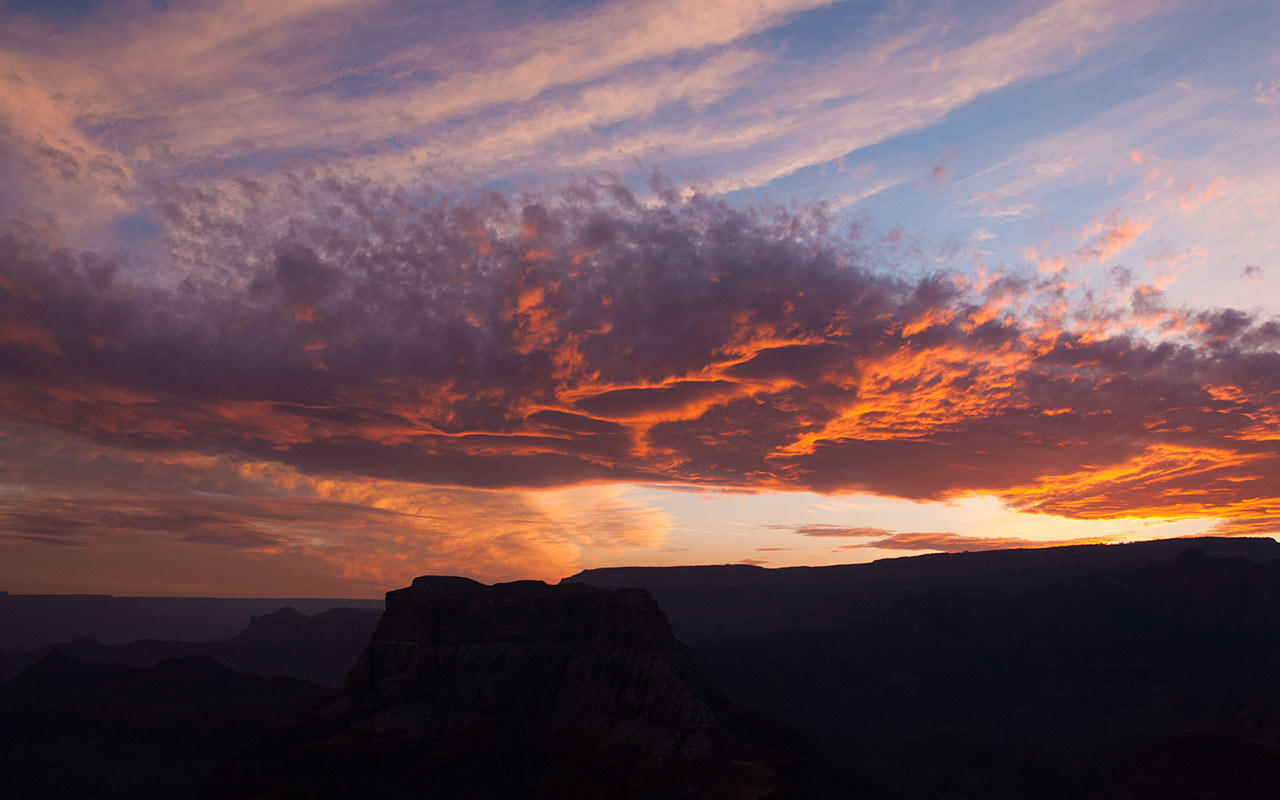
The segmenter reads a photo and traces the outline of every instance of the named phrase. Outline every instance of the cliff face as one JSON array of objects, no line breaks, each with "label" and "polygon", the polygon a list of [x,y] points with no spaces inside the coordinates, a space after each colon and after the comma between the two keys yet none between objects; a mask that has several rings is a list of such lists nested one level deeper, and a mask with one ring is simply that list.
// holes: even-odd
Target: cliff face
[{"label": "cliff face", "polygon": [[306,724],[284,754],[261,748],[225,774],[220,788],[228,796],[296,796],[301,786],[309,796],[420,796],[425,789],[442,796],[512,798],[780,798],[796,780],[798,759],[746,732],[724,698],[674,638],[664,614],[644,590],[605,591],[577,583],[552,586],[532,581],[487,586],[462,578],[418,578],[411,587],[388,593],[386,611],[349,678],[345,695],[317,721]]},{"label": "cliff face", "polygon": [[[349,718],[380,728],[388,719],[413,719],[412,734],[426,739],[498,734],[515,726],[539,738],[586,733],[622,746],[631,744],[666,755],[688,754],[714,740],[728,740],[714,709],[725,702],[693,666],[682,646],[675,642],[664,614],[644,590],[604,591],[576,583],[556,587],[530,581],[488,587],[464,579],[420,578],[410,588],[388,593],[387,610],[348,680]],[[422,713],[405,715],[408,708]]]}]

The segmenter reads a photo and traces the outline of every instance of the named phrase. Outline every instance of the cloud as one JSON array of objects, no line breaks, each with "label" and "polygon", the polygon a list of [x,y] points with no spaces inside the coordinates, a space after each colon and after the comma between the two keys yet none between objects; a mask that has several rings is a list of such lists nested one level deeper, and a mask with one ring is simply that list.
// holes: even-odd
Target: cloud
[{"label": "cloud", "polygon": [[[828,4],[828,0],[769,0],[744,6],[734,2],[608,2],[575,11],[546,14],[546,9],[434,8],[428,10],[360,0],[273,3],[269,9],[237,0],[205,0],[173,6],[122,5],[51,25],[47,18],[14,12],[6,15],[6,29],[24,46],[7,50],[1,61],[0,110],[15,147],[41,176],[40,183],[72,182],[108,194],[129,194],[144,181],[237,158],[268,167],[297,154],[322,152],[391,158],[402,171],[405,151],[435,157],[446,149],[469,169],[558,134],[589,135],[592,127],[629,119],[643,120],[662,105],[686,103],[699,108],[750,81],[737,74],[761,59],[758,54],[732,50],[733,43],[781,24],[794,14]],[[705,64],[689,68],[688,57],[705,58]],[[73,193],[56,197],[60,209]],[[534,151],[533,158],[545,157],[545,146]]]},{"label": "cloud", "polygon": [[[1266,262],[1275,191],[1262,145],[1277,91],[1246,47],[1212,74],[1196,69],[1138,95],[1082,97],[1139,49],[1177,49],[1185,32],[1167,12],[1176,1],[1032,0],[973,17],[925,5],[882,15],[819,1],[414,7],[361,0],[196,0],[179,4],[93,4],[81,13],[7,11],[0,61],[0,409],[0,537],[18,554],[5,573],[21,581],[112,570],[142,588],[151,550],[170,559],[151,570],[221,594],[213,562],[294,577],[296,592],[377,591],[422,571],[456,571],[491,579],[566,574],[583,554],[659,548],[672,521],[624,486],[654,486],[710,496],[775,491],[870,492],[917,501],[992,494],[1021,511],[1086,519],[1203,517],[1228,534],[1275,532],[1278,323],[1255,312],[1203,307],[1200,297],[1253,308]],[[1004,242],[988,263],[1010,259],[1020,236],[1044,237],[1015,267],[958,264],[956,251],[843,230],[829,212],[890,187],[905,187],[931,167],[944,217],[923,223],[954,234],[945,213],[982,218],[972,240]],[[1032,83],[1084,63],[1076,128],[1008,127],[1013,138],[930,145],[1041,91]],[[723,204],[698,193],[763,184],[791,174],[783,194],[808,184],[812,164],[856,182],[824,208]],[[812,526],[811,535],[963,547],[956,534]],[[658,179],[643,194],[644,158],[691,177],[693,188]],[[876,164],[848,153],[919,130],[924,138],[877,156]],[[528,188],[593,170],[619,171],[542,190]],[[970,168],[952,175],[947,146],[962,148]],[[982,114],[955,114],[984,96]],[[984,169],[992,145],[1006,161]]]},{"label": "cloud", "polygon": [[[6,578],[20,591],[39,571],[79,591],[158,592],[157,580],[178,593],[227,594],[229,587],[218,582],[260,567],[271,575],[254,577],[248,585],[282,587],[311,596],[371,596],[427,572],[470,575],[488,581],[535,577],[552,581],[574,571],[583,555],[654,549],[664,542],[672,520],[619,485],[587,486],[547,492],[478,491],[354,477],[306,475],[277,462],[101,443],[43,426],[9,422],[0,427],[0,444],[9,456],[0,465],[0,539],[6,550]],[[74,548],[77,553],[50,558],[48,547]],[[206,576],[202,569],[209,563],[235,562]]]},{"label": "cloud", "polygon": [[1206,185],[1202,186],[1193,184],[1185,188],[1179,197],[1179,208],[1185,212],[1192,212],[1200,210],[1203,206],[1212,201],[1228,194],[1229,181],[1225,177],[1217,176]]},{"label": "cloud", "polygon": [[875,548],[890,550],[937,550],[948,552],[995,549],[1053,546],[1068,543],[1061,541],[1046,542],[1014,537],[983,537],[962,535],[952,532],[899,532],[884,528],[865,526],[845,526],[833,524],[813,524],[809,525],[769,525],[770,529],[785,530],[809,537],[851,538],[871,540],[835,547],[835,551]]},{"label": "cloud", "polygon": [[[1091,221],[1078,232],[1077,238],[1085,242],[1072,253],[1057,252],[1052,256],[1044,254],[1040,248],[1034,247],[1023,248],[1022,254],[1028,261],[1037,265],[1038,272],[1045,276],[1059,276],[1067,273],[1070,268],[1095,262],[1106,262],[1127,248],[1142,234],[1151,228],[1150,223],[1121,216],[1119,211],[1115,210],[1106,216]],[[1112,274],[1127,275],[1121,265],[1112,266]],[[1147,264],[1154,263],[1154,259],[1148,257]]]},{"label": "cloud", "polygon": [[[910,280],[880,267],[871,243],[835,229],[819,208],[736,207],[698,195],[641,203],[614,179],[588,179],[544,195],[432,194],[334,171],[298,170],[276,180],[228,179],[220,189],[171,187],[162,195],[172,248],[167,266],[133,270],[105,256],[57,249],[21,223],[9,226],[0,249],[0,309],[10,334],[0,342],[0,409],[8,418],[89,437],[101,445],[274,464],[300,481],[377,482],[456,489],[544,489],[629,482],[761,490],[863,491],[918,500],[994,492],[1023,510],[1074,517],[1191,516],[1270,520],[1280,459],[1274,440],[1280,369],[1280,322],[1232,310],[1178,311],[1179,325],[1150,337],[1131,308],[1106,306],[1057,282],[1012,274],[975,279],[941,272]],[[1122,220],[1098,233],[1105,245],[1129,224]]]},{"label": "cloud", "polygon": [[803,535],[813,537],[870,537],[890,535],[892,531],[883,528],[869,527],[845,526],[830,524],[811,524],[798,526],[782,525],[775,525],[765,526],[771,529],[791,531]]},{"label": "cloud", "polygon": [[869,547],[890,550],[961,552],[1008,549],[1036,548],[1103,543],[1096,539],[1039,540],[1016,537],[989,537],[964,535],[951,532],[899,532],[871,542],[844,546],[836,549],[859,549]]},{"label": "cloud", "polygon": [[[902,532],[877,527],[861,526],[845,526],[834,524],[813,524],[809,525],[768,525],[764,527],[774,530],[781,530],[812,537],[851,538],[868,540],[834,547],[833,552],[852,550],[862,551],[868,548],[887,550],[924,550],[950,552],[1027,548],[1039,548],[1104,542],[1108,539],[1083,538],[1050,540],[1003,536],[973,536],[953,532],[923,531]],[[790,548],[756,548],[760,550],[782,550]]]},{"label": "cloud", "polygon": [[[1246,283],[1221,281],[1221,269],[1236,270],[1240,264],[1267,264],[1274,239],[1270,217],[1262,210],[1276,201],[1276,186],[1268,177],[1274,170],[1258,120],[1265,119],[1240,86],[1253,84],[1257,61],[1244,50],[1227,57],[1213,75],[1188,71],[1185,80],[1153,86],[1151,91],[1083,116],[1077,124],[1052,129],[1017,148],[1007,160],[952,183],[953,209],[969,210],[963,200],[984,195],[1000,205],[1036,204],[1051,214],[1033,232],[1023,227],[1018,234],[1041,238],[1033,261],[1062,262],[1067,280],[1091,282],[1099,296],[1109,291],[1101,272],[1117,260],[1131,267],[1138,282],[1154,284],[1169,277],[1162,263],[1145,270],[1141,263],[1158,252],[1184,250],[1194,244],[1208,254],[1203,268],[1186,270],[1168,287],[1171,303],[1216,303],[1250,308],[1257,302]],[[1086,213],[1105,226],[1111,215],[1097,213],[1108,208],[1117,209],[1116,218],[1152,225],[1109,261],[1076,263],[1075,254],[1093,245],[1097,235],[1076,237],[1089,226]],[[1080,160],[1077,172],[1064,176],[1036,172],[1034,165],[1059,159],[1066,152]],[[1209,186],[1226,194],[1208,199],[1193,212],[1181,208],[1184,198],[1193,207]],[[1098,193],[1085,203],[1077,202],[1074,192],[1085,184]],[[1207,137],[1219,143],[1207,149],[1196,145]],[[1216,114],[1230,108],[1230,123]],[[1008,242],[1008,231],[1000,230],[1001,241]]]},{"label": "cloud", "polygon": [[1117,212],[1105,220],[1098,220],[1086,227],[1083,233],[1092,238],[1075,254],[1080,261],[1105,261],[1111,258],[1127,247],[1144,232],[1150,229],[1150,223],[1142,221],[1135,221],[1129,218],[1120,218]]},{"label": "cloud", "polygon": [[77,211],[66,224],[98,234],[147,203],[150,183],[207,174],[231,164],[267,174],[296,156],[344,158],[368,174],[450,173],[476,181],[571,169],[635,169],[636,159],[655,159],[701,175],[721,189],[758,185],[937,122],[980,96],[1070,67],[1091,52],[1133,37],[1131,28],[1163,10],[1166,2],[1130,2],[1122,8],[1095,0],[1058,0],[974,20],[939,18],[934,8],[862,18],[839,43],[844,55],[832,62],[823,46],[808,54],[787,45],[790,22],[824,12],[829,0],[601,3],[585,8],[418,7],[358,0],[257,5],[235,0],[202,0],[175,5],[122,4],[51,25],[48,19],[11,12],[5,21],[15,46],[0,59],[0,117],[6,121],[0,147],[21,164],[0,189],[19,205]]},{"label": "cloud", "polygon": [[[647,132],[644,139],[661,139],[667,152],[690,156],[726,151],[750,154],[746,164],[724,172],[711,183],[718,192],[756,186],[938,122],[947,113],[1006,87],[1067,69],[1084,56],[1123,39],[1133,26],[1167,9],[1164,2],[1132,2],[1122,7],[1093,0],[1063,0],[1036,4],[1023,15],[998,16],[996,25],[975,25],[962,18],[941,20],[934,14],[903,30],[886,31],[818,72],[808,68],[795,76],[777,68],[763,95],[743,111],[712,120],[690,132]],[[993,215],[1027,213],[1023,208],[992,208]],[[848,75],[875,75],[875,80],[850,84]]]},{"label": "cloud", "polygon": [[1267,84],[1258,83],[1255,87],[1255,94],[1253,101],[1269,112],[1275,114],[1280,108],[1280,79]]}]

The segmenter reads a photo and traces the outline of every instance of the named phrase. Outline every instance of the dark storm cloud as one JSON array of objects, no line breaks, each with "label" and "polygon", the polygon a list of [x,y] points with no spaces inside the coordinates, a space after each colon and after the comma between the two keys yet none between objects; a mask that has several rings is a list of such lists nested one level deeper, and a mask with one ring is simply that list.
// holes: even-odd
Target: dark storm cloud
[{"label": "dark storm cloud", "polygon": [[[1033,313],[1039,297],[1061,300],[1061,289],[1010,276],[982,284],[942,273],[909,280],[872,264],[864,244],[813,209],[741,208],[699,197],[642,204],[620,185],[586,180],[554,196],[515,199],[484,192],[465,200],[407,194],[366,181],[294,174],[276,185],[235,182],[223,193],[170,190],[161,208],[172,229],[174,271],[144,280],[110,258],[49,248],[33,230],[11,225],[0,244],[0,408],[4,413],[139,447],[240,454],[318,472],[478,487],[539,486],[618,480],[764,489],[860,490],[920,499],[977,491],[999,493],[1021,508],[1075,516],[1226,512],[1243,520],[1269,514],[1280,472],[1275,433],[1280,385],[1280,324],[1234,310],[1178,311],[1179,330],[1158,340],[1112,324],[1111,333]],[[1169,309],[1136,306],[1093,314],[1110,322]],[[1206,469],[1141,468],[1180,461]]]}]

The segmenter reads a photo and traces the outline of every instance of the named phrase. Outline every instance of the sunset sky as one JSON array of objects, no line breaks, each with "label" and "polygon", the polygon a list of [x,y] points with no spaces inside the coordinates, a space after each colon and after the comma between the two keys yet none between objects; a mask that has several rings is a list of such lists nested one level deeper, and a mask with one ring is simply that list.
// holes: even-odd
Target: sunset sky
[{"label": "sunset sky", "polygon": [[695,563],[832,564],[932,551],[1194,535],[1280,533],[1280,9],[1274,2],[1019,0],[1012,2],[546,2],[412,4],[379,0],[31,0],[0,4],[0,590],[134,594],[375,596],[425,573],[554,580],[595,565]]}]

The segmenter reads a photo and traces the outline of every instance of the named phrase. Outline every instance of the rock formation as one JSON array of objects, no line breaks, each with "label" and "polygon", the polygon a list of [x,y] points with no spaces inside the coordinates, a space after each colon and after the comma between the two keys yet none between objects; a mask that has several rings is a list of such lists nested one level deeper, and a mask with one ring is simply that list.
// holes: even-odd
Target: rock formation
[{"label": "rock formation", "polygon": [[221,774],[211,796],[403,797],[536,798],[683,798],[751,800],[767,797],[826,796],[810,765],[774,734],[765,734],[741,720],[672,634],[664,614],[644,590],[607,591],[580,584],[550,586],[534,580],[487,586],[462,578],[427,577],[387,595],[387,607],[371,641],[351,673],[344,696],[315,719],[297,726],[290,739],[276,735]]}]

